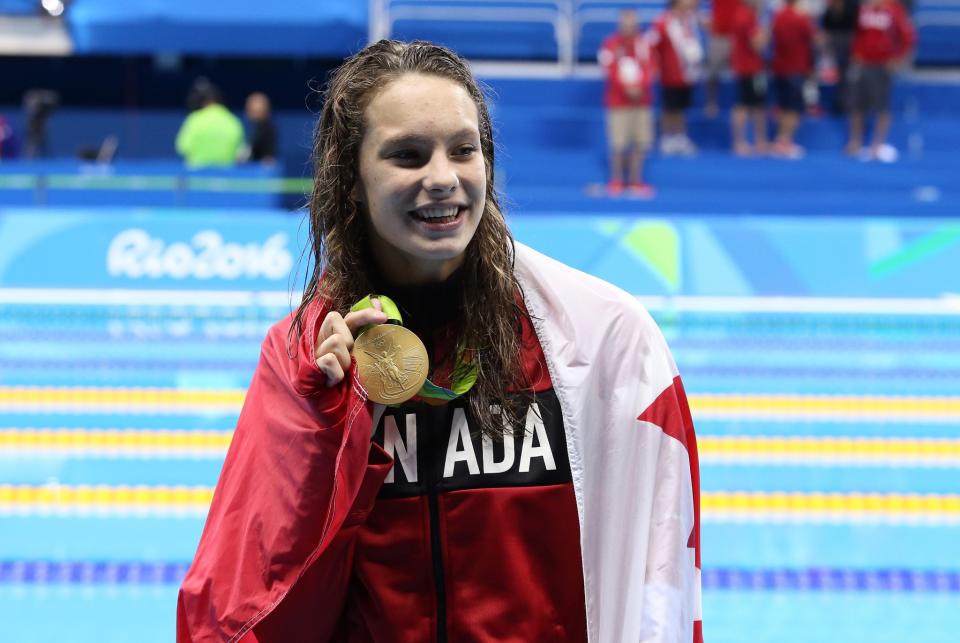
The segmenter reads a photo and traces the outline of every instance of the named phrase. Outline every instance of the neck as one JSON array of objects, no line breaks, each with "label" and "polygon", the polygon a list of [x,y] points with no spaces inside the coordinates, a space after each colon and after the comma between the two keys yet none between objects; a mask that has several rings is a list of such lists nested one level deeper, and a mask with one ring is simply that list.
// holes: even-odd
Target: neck
[{"label": "neck", "polygon": [[394,286],[426,286],[445,282],[460,268],[464,260],[463,255],[447,259],[431,261],[415,261],[397,257],[394,252],[380,252],[374,247],[372,254],[373,264],[380,277],[381,281]]},{"label": "neck", "polygon": [[403,317],[403,323],[421,337],[431,352],[433,348],[434,332],[456,320],[461,315],[462,277],[460,271],[455,271],[444,279],[421,283],[398,282],[388,273],[381,271],[374,263],[368,274],[374,293],[389,296],[399,308]]}]

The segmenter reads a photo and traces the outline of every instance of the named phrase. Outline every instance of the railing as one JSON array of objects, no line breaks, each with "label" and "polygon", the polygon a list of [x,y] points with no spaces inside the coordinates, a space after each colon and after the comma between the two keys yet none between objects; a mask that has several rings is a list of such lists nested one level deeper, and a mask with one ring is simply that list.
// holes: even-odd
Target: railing
[{"label": "railing", "polygon": [[313,182],[308,178],[282,177],[274,168],[244,167],[221,170],[186,170],[179,162],[121,162],[115,165],[83,164],[70,161],[13,161],[0,164],[0,206],[23,205],[43,206],[50,205],[122,205],[184,206],[203,205],[210,206],[277,207],[286,200],[303,201],[310,190]]}]

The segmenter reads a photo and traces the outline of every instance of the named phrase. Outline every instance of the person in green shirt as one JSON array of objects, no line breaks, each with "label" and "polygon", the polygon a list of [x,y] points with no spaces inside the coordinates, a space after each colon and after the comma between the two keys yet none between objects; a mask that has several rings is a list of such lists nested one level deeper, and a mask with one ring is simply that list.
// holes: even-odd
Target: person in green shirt
[{"label": "person in green shirt", "polygon": [[244,142],[244,132],[242,122],[222,104],[219,91],[211,84],[207,83],[198,97],[200,107],[189,114],[184,121],[176,137],[175,146],[178,153],[183,156],[188,167],[194,168],[209,167],[229,167],[236,164],[239,151]]}]

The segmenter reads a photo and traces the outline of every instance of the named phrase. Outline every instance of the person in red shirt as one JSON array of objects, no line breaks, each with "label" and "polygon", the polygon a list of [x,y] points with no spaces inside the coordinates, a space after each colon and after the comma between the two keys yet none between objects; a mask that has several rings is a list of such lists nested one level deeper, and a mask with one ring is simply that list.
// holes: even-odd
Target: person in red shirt
[{"label": "person in red shirt", "polygon": [[606,85],[604,97],[609,151],[609,174],[608,190],[611,195],[619,195],[624,189],[624,167],[627,167],[627,186],[634,196],[649,197],[653,195],[653,188],[643,181],[643,166],[645,157],[654,140],[652,108],[652,83],[655,70],[648,40],[639,30],[636,11],[627,9],[620,13],[618,30],[604,40],[598,54],[598,60],[604,71]]},{"label": "person in red shirt", "polygon": [[[910,20],[901,4],[896,0],[866,0],[859,11],[852,49],[852,62],[849,73],[850,99],[850,133],[846,150],[849,155],[859,154],[866,160],[895,161],[898,155],[896,149],[886,143],[891,120],[889,104],[893,72],[905,63],[915,42],[915,32]],[[876,114],[871,146],[863,150],[864,114]]]},{"label": "person in red shirt", "polygon": [[719,112],[717,97],[719,76],[728,68],[732,66],[732,50],[734,45],[736,17],[741,0],[712,0],[711,5],[710,28],[707,57],[706,101],[705,110],[708,117],[714,118]]},{"label": "person in red shirt", "polygon": [[483,93],[464,59],[437,44],[380,40],[347,59],[330,78],[313,140],[314,186],[308,214],[312,269],[299,308],[268,330],[218,481],[195,556],[177,594],[177,643],[247,643],[535,641],[676,641],[703,643],[700,600],[699,478],[695,434],[682,382],[662,334],[636,297],[514,242],[497,199],[493,129]]},{"label": "person in red shirt", "polygon": [[772,35],[773,52],[771,68],[773,72],[778,104],[780,110],[776,139],[772,148],[772,154],[787,158],[801,158],[805,150],[794,142],[794,137],[800,121],[800,116],[805,108],[803,89],[804,83],[813,70],[813,49],[817,31],[809,15],[797,6],[797,0],[786,0],[785,6],[776,13],[773,20]]},{"label": "person in red shirt", "polygon": [[700,79],[702,74],[703,53],[699,20],[696,12],[697,0],[670,0],[667,8],[655,22],[650,32],[651,45],[656,55],[661,83],[663,107],[661,121],[661,153],[668,155],[678,155],[690,156],[696,154],[697,149],[687,134],[685,111],[691,106],[693,87]]},{"label": "person in red shirt", "polygon": [[[744,0],[740,5],[734,17],[733,30],[733,45],[731,59],[733,70],[738,82],[738,99],[731,116],[731,125],[733,137],[733,152],[740,156],[748,156],[755,152],[762,155],[768,148],[766,110],[767,80],[764,70],[765,64],[762,53],[767,45],[769,34],[759,23],[756,9],[761,0]],[[751,147],[747,139],[747,129],[748,121],[752,123],[755,147]]]}]

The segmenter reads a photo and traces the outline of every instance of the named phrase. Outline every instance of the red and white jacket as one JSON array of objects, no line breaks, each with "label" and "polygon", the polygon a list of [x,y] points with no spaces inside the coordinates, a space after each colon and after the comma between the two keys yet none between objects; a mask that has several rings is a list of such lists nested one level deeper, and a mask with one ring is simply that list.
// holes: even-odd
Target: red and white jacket
[{"label": "red and white jacket", "polygon": [[905,10],[898,0],[889,0],[879,3],[861,3],[851,54],[855,61],[875,65],[884,65],[907,55],[914,45],[916,38],[913,26]]},{"label": "red and white jacket", "polygon": [[[312,359],[314,332],[305,332],[292,359],[287,352],[288,319],[270,330],[219,480],[197,553],[179,594],[176,640],[281,643],[305,641],[701,641],[700,611],[699,482],[695,437],[682,385],[659,329],[633,296],[518,245],[517,274],[534,327],[526,331],[525,367],[536,379],[538,409],[530,409],[524,434],[498,446],[469,437],[469,419],[454,406],[426,416],[372,404],[352,374],[339,386],[328,390]],[[312,306],[305,328],[315,331],[324,311]]]},{"label": "red and white jacket", "polygon": [[694,12],[668,9],[652,24],[650,35],[651,45],[656,52],[660,70],[661,81],[664,87],[676,88],[689,87],[699,81],[702,71],[704,56],[698,15]]},{"label": "red and white jacket", "polygon": [[652,82],[657,71],[647,35],[639,33],[627,37],[618,32],[606,37],[598,53],[598,61],[604,71],[606,82],[604,105],[609,108],[618,108],[636,106],[649,107],[652,103]]}]

